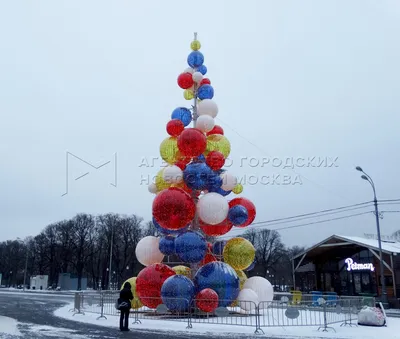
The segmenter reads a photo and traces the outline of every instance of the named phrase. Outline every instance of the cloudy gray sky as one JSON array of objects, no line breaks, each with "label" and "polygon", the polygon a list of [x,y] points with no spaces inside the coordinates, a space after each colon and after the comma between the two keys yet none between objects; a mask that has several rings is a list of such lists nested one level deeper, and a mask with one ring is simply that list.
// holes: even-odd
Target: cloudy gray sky
[{"label": "cloudy gray sky", "polygon": [[[187,67],[186,61],[194,31],[198,32],[219,110],[218,121],[232,145],[230,170],[248,182],[242,195],[253,200],[258,209],[257,222],[373,200],[371,187],[359,177],[353,166],[360,165],[375,179],[379,199],[400,199],[399,154],[400,5],[398,1],[216,1],[206,0],[196,3],[184,1],[56,1],[48,0],[19,2],[2,0],[0,7],[0,159],[0,240],[37,234],[47,224],[85,212],[94,214],[112,212],[141,215],[146,221],[150,219],[153,196],[147,191],[146,179],[157,173],[162,161],[151,161],[158,153],[159,144],[166,136],[165,127],[173,108],[187,104],[176,82],[177,75]],[[287,244],[307,245],[333,234],[358,235],[375,232],[374,215],[367,215],[281,231]],[[317,166],[320,159],[338,159],[333,167],[305,167],[300,159],[293,170],[279,164],[287,158],[299,159],[315,158],[312,164]],[[62,197],[66,190],[66,152],[71,152],[96,166],[112,161],[96,171],[70,156],[68,194]],[[398,213],[386,213],[382,222],[383,233],[388,234],[400,228]],[[115,153],[117,153],[117,188],[113,187]],[[281,176],[274,184],[266,184],[265,176]],[[400,210],[400,205],[388,205],[385,209]],[[89,175],[79,180],[73,179],[89,171]],[[332,217],[360,213],[356,210]]]}]

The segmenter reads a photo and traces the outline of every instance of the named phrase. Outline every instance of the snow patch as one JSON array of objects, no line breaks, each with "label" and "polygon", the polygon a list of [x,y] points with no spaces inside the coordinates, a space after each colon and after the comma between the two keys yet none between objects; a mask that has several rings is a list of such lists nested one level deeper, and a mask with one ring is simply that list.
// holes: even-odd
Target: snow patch
[{"label": "snow patch", "polygon": [[80,334],[75,334],[76,332],[77,331],[63,328],[57,328],[49,326],[43,326],[39,325],[29,324],[28,326],[30,335],[31,334],[36,334],[41,336],[42,337],[54,337],[59,338],[60,336],[67,337],[73,339],[87,339],[87,336],[79,335]]},{"label": "snow patch", "polygon": [[[348,327],[341,327],[339,323],[331,326],[337,331],[329,330],[329,332],[318,332],[317,326],[303,327],[298,326],[288,327],[261,327],[268,338],[303,339],[372,339],[380,338],[391,339],[400,339],[400,319],[391,319],[389,327],[379,327],[375,328],[358,326]],[[197,323],[193,322],[193,329],[186,329],[186,322],[169,321],[165,320],[141,319],[142,324],[133,324],[133,314],[130,319],[130,328],[156,332],[165,331],[189,335],[194,333],[209,337],[217,337],[228,336],[232,338],[237,338],[244,334],[249,335],[253,335],[256,327],[235,326],[211,324]],[[99,314],[95,313],[75,314],[69,311],[75,306],[71,303],[55,311],[54,315],[58,317],[79,322],[118,329],[119,323],[119,316],[106,316],[107,320],[103,318],[98,320]]]},{"label": "snow patch", "polygon": [[18,323],[15,319],[7,317],[1,316],[0,315],[0,338],[2,337],[1,335],[5,334],[10,335],[20,336],[21,334],[18,329]]}]

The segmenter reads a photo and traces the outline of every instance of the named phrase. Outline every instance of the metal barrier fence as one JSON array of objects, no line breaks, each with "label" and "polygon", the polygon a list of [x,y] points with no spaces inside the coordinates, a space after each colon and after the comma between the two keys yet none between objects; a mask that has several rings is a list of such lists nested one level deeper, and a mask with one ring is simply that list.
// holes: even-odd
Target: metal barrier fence
[{"label": "metal barrier fence", "polygon": [[[250,301],[239,301],[233,307],[229,301],[219,300],[219,305],[230,305],[226,307],[218,307],[214,312],[208,313],[200,311],[196,306],[196,300],[189,300],[181,298],[170,298],[162,302],[161,298],[153,297],[140,299],[144,304],[156,307],[150,308],[143,306],[137,309],[132,309],[131,313],[134,319],[134,324],[139,324],[147,320],[165,320],[186,323],[186,328],[193,328],[193,323],[255,327],[255,333],[263,333],[262,327],[309,326],[314,326],[325,331],[332,328],[328,325],[341,323],[341,326],[351,326],[356,325],[357,315],[363,306],[375,306],[374,297],[367,300],[361,297],[339,297],[335,300],[329,299],[323,296],[318,298],[317,303],[313,298],[303,295],[302,300],[292,300],[289,295],[281,295],[273,301],[264,301],[257,303]],[[94,313],[99,314],[97,319],[106,318],[106,316],[117,316],[121,313],[116,309],[115,304],[120,295],[118,291],[103,291],[95,293],[86,293],[80,292],[75,294],[74,314]],[[177,311],[170,311],[166,305],[172,306]],[[213,301],[201,300],[206,303]]]}]

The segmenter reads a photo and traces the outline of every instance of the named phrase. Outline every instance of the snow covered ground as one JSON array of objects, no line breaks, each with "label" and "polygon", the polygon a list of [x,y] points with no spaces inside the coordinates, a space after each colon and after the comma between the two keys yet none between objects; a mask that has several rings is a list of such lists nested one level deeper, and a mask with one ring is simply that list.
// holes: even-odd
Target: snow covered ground
[{"label": "snow covered ground", "polygon": [[4,335],[12,335],[17,336],[21,335],[18,329],[18,322],[15,320],[11,318],[0,316],[0,339],[4,332]]},{"label": "snow covered ground", "polygon": [[[388,326],[383,328],[355,326],[351,327],[340,327],[340,323],[332,326],[336,332],[331,329],[327,332],[318,332],[318,328],[314,326],[308,327],[262,327],[265,335],[259,337],[278,338],[299,338],[306,339],[329,338],[352,339],[374,339],[378,338],[391,339],[400,339],[400,319],[388,318]],[[137,328],[151,330],[175,331],[181,333],[189,333],[203,334],[209,338],[212,337],[231,336],[232,333],[250,335],[254,333],[255,327],[251,327],[224,325],[218,325],[198,323],[193,323],[193,329],[186,329],[186,323],[173,321],[146,319],[141,319],[142,324],[134,324],[130,325],[132,329]],[[118,328],[119,316],[107,316],[107,319],[101,319],[97,320],[100,314],[92,313],[78,314],[74,315],[69,311],[73,308],[73,304],[69,304],[55,311],[55,316],[70,320],[113,328]],[[133,323],[133,316],[130,322]]]}]

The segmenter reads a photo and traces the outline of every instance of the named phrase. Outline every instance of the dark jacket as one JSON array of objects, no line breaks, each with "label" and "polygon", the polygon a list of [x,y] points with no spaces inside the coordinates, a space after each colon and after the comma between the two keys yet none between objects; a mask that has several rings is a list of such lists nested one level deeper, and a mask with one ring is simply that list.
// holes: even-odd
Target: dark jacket
[{"label": "dark jacket", "polygon": [[131,302],[134,298],[133,293],[132,295],[131,284],[128,282],[127,281],[124,285],[124,287],[120,292],[120,297],[121,301],[126,301],[130,304]]}]

